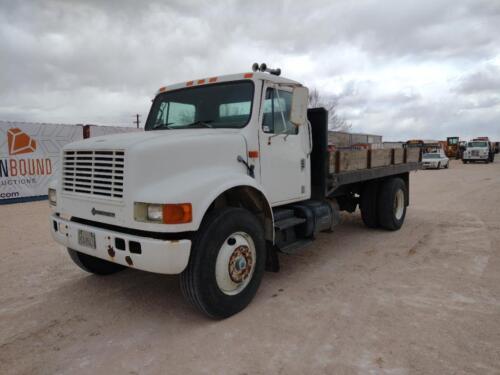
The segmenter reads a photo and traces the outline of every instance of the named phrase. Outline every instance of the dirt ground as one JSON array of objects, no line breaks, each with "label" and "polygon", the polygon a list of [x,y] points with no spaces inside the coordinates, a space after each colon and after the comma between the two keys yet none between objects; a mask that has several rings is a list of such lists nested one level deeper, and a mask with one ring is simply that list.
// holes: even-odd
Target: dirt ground
[{"label": "dirt ground", "polygon": [[394,374],[500,374],[500,161],[493,164],[464,164],[453,161],[449,170],[419,171],[411,175],[411,203],[404,227],[398,232],[366,229],[358,213],[343,216],[343,222],[332,234],[321,234],[315,243],[298,255],[281,257],[281,273],[266,273],[261,288],[251,305],[241,313],[224,321],[211,321],[186,304],[181,295],[177,278],[130,270],[108,277],[91,276],[78,269],[63,250],[50,239],[47,202],[41,202],[1,206],[0,251],[0,374]]}]

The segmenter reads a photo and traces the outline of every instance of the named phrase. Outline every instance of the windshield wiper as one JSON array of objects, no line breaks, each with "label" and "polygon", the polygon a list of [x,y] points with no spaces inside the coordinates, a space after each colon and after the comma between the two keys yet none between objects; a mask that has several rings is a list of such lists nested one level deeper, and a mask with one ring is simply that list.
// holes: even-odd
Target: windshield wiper
[{"label": "windshield wiper", "polygon": [[158,122],[154,124],[152,129],[162,129],[160,128],[172,129],[168,126],[174,123],[173,122],[165,123]]},{"label": "windshield wiper", "polygon": [[192,123],[180,126],[181,127],[201,127],[212,128],[214,127],[209,124],[213,122],[213,120],[199,120]]}]

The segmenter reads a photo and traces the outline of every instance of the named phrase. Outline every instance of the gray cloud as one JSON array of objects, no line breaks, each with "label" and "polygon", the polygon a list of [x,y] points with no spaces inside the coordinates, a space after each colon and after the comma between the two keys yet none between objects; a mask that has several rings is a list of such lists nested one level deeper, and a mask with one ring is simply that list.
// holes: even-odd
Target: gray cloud
[{"label": "gray cloud", "polygon": [[75,123],[132,124],[132,114],[139,113],[145,118],[152,94],[162,85],[201,77],[249,70],[251,63],[258,60],[281,67],[285,75],[338,98],[340,113],[353,123],[353,130],[380,133],[391,139],[410,137],[444,137],[451,134],[471,136],[481,133],[500,138],[499,78],[500,62],[500,3],[496,1],[466,0],[459,3],[451,0],[389,1],[286,1],[264,2],[232,1],[154,1],[143,3],[132,1],[33,1],[19,2],[0,0],[0,119]]},{"label": "gray cloud", "polygon": [[500,93],[500,65],[487,64],[474,72],[464,76],[459,80],[459,84],[457,88],[458,92],[467,94],[488,93]]}]

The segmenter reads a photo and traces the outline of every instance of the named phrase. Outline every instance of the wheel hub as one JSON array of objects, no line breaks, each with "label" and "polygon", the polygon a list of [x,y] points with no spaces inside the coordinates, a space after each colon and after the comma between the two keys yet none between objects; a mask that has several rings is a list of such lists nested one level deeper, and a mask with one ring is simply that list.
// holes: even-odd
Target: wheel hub
[{"label": "wheel hub", "polygon": [[252,259],[252,255],[250,250],[248,246],[244,245],[239,245],[234,251],[231,255],[229,260],[228,269],[229,275],[232,281],[236,283],[240,283],[246,279],[251,272],[253,263]]},{"label": "wheel hub", "polygon": [[242,231],[231,233],[221,245],[216,261],[215,270],[215,274],[217,285],[222,292],[227,295],[236,295],[242,292],[248,285],[251,281],[255,270],[255,265],[257,261],[257,256],[254,241],[250,235]]},{"label": "wheel hub", "polygon": [[404,201],[404,193],[402,190],[398,190],[395,195],[393,209],[394,214],[397,220],[400,220],[403,215],[405,202]]}]

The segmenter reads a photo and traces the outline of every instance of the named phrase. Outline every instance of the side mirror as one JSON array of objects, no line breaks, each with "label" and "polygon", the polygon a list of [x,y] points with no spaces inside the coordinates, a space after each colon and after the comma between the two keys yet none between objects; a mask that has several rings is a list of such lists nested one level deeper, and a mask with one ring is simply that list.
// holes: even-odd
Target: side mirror
[{"label": "side mirror", "polygon": [[293,90],[293,94],[290,115],[290,119],[289,117],[290,122],[297,126],[301,126],[306,122],[307,116],[307,112],[309,96],[308,88],[300,86],[302,87],[295,87]]}]

